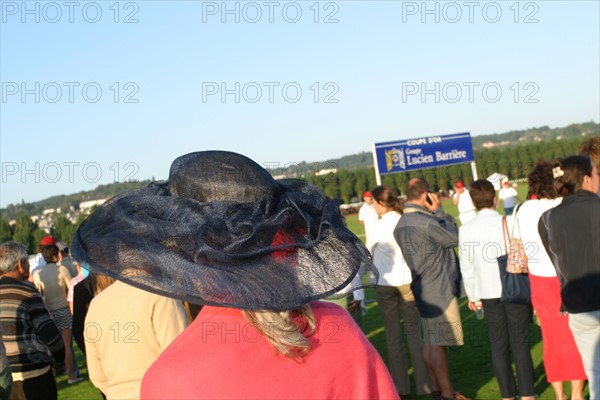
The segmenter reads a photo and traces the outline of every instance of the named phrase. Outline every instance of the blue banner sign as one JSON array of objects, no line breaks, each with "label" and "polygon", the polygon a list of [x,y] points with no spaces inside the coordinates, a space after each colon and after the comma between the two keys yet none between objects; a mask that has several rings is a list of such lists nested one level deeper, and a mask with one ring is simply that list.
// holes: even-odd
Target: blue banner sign
[{"label": "blue banner sign", "polygon": [[380,143],[374,143],[376,166],[380,175],[451,165],[473,161],[474,157],[470,133],[465,133],[436,136]]}]

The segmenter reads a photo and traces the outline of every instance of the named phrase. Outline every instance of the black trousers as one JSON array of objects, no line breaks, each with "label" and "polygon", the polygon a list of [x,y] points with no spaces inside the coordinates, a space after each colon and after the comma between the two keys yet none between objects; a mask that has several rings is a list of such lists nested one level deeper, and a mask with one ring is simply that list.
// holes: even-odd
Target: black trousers
[{"label": "black trousers", "polygon": [[9,400],[57,400],[57,388],[53,372],[50,369],[48,372],[40,376],[22,381],[14,381],[11,394]]},{"label": "black trousers", "polygon": [[514,359],[520,396],[534,396],[534,371],[529,342],[532,311],[531,305],[502,303],[499,299],[482,299],[483,306],[488,327],[488,334],[491,348],[492,362],[495,375],[497,379],[502,397],[507,398],[515,397],[517,393],[517,387],[511,363],[510,349]]},{"label": "black trousers", "polygon": [[[389,369],[397,391],[402,395],[407,395],[411,393],[411,388],[408,371],[409,367],[406,351],[403,344],[403,333],[407,338],[414,374],[416,390],[417,395],[429,394],[432,387],[423,358],[420,317],[412,292],[409,285],[396,287],[377,285],[375,290],[384,325],[389,363]],[[401,326],[401,317],[403,322]]]}]

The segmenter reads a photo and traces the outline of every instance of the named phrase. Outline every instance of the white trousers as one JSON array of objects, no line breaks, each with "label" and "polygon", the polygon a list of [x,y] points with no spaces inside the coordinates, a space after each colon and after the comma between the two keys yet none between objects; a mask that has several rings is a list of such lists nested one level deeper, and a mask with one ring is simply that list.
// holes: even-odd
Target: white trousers
[{"label": "white trousers", "polygon": [[585,371],[588,378],[590,399],[600,399],[600,310],[590,312],[569,314],[569,325],[582,358]]}]

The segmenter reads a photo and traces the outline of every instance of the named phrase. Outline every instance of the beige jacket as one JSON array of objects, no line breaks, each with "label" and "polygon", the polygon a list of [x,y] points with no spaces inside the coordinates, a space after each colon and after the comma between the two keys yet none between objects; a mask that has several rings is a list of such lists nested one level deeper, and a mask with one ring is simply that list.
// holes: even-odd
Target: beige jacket
[{"label": "beige jacket", "polygon": [[148,368],[168,345],[184,330],[189,323],[183,306],[181,302],[144,291],[119,281],[117,281],[92,299],[86,319],[84,334],[87,352],[86,356],[89,375],[91,382],[104,393],[108,399],[139,399],[142,378]]},{"label": "beige jacket", "polygon": [[46,307],[49,311],[54,311],[64,307],[68,308],[67,295],[69,283],[72,277],[67,268],[61,265],[58,265],[54,263],[49,263],[40,268],[35,271],[33,277],[33,281],[36,286],[43,296]]}]

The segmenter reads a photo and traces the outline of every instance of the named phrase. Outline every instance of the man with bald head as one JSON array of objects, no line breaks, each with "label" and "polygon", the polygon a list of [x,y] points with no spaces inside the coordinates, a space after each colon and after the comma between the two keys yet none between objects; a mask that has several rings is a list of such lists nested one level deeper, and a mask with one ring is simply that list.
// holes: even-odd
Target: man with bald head
[{"label": "man with bald head", "polygon": [[447,353],[447,346],[463,346],[463,335],[457,298],[460,296],[460,275],[457,258],[454,249],[458,244],[458,230],[454,218],[443,211],[439,198],[435,194],[430,192],[428,182],[415,178],[410,181],[407,190],[407,201],[404,206],[404,212],[395,229],[394,236],[400,247],[412,274],[411,288],[421,317],[424,340],[424,360],[434,388],[431,396],[435,399],[467,399],[454,390],[449,377]]}]

